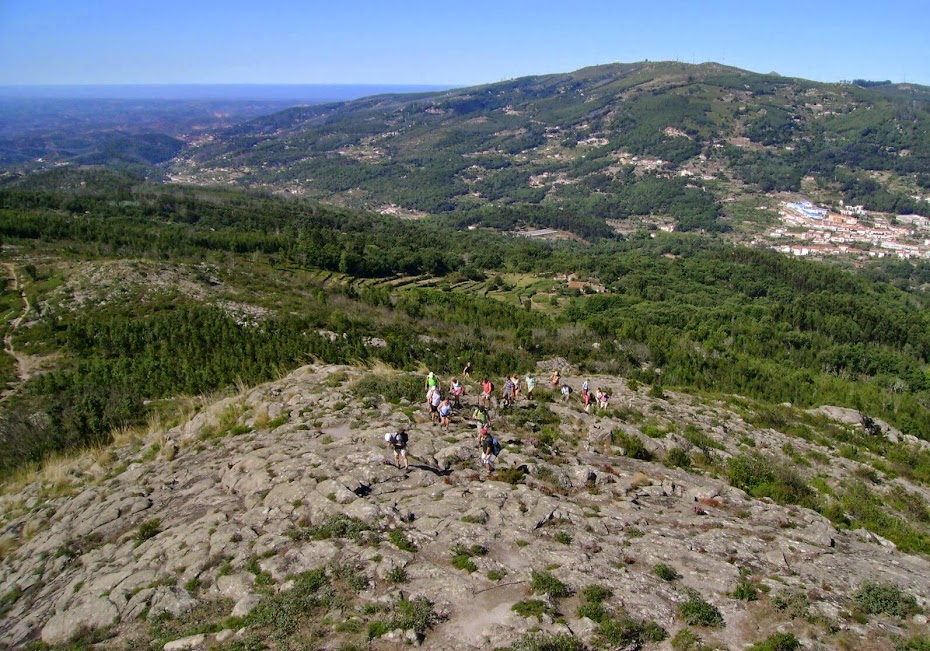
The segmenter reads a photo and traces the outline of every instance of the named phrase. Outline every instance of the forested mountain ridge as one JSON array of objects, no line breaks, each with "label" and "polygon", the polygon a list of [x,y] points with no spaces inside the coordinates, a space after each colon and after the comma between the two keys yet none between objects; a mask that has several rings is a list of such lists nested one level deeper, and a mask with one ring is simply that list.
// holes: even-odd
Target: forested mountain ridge
[{"label": "forested mountain ridge", "polygon": [[645,63],[601,65],[572,73],[527,77],[483,86],[436,93],[380,96],[339,104],[293,109],[238,125],[182,153],[173,166],[173,178],[200,183],[229,182],[251,187],[266,187],[352,206],[415,213],[455,213],[463,223],[514,224],[517,209],[525,222],[546,226],[557,219],[578,221],[586,236],[608,234],[603,220],[646,214],[667,215],[681,230],[728,230],[733,211],[727,202],[742,194],[801,190],[802,178],[814,179],[804,190],[890,212],[930,214],[930,205],[911,198],[930,186],[930,95],[925,87],[862,82],[830,84],[753,73],[717,64]]}]

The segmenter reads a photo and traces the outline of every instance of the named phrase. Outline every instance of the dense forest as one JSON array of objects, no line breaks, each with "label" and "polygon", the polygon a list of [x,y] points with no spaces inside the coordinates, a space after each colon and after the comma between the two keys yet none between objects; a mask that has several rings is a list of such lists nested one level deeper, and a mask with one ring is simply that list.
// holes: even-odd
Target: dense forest
[{"label": "dense forest", "polygon": [[[0,408],[4,471],[57,450],[106,439],[114,428],[138,422],[165,400],[222,389],[237,382],[256,383],[311,360],[344,363],[379,361],[401,369],[430,368],[448,376],[470,359],[479,375],[524,372],[540,360],[562,357],[586,372],[618,374],[651,385],[744,396],[805,407],[834,404],[858,409],[930,441],[930,327],[925,294],[913,288],[928,272],[886,264],[856,272],[734,246],[708,236],[640,232],[627,238],[598,236],[592,225],[592,243],[534,241],[463,226],[516,218],[486,209],[464,223],[438,217],[413,222],[248,192],[144,184],[126,174],[85,174],[78,190],[8,189],[0,191],[0,230],[5,260],[21,267],[33,309],[28,326],[11,332],[16,349],[58,354],[54,367],[19,386]],[[123,291],[75,307],[75,294],[95,292],[93,283],[75,289],[77,270],[123,260],[144,267],[151,284],[122,279]],[[188,274],[217,295],[184,293],[179,284],[153,289],[159,274]],[[10,281],[3,294],[7,333],[20,305]],[[604,292],[569,290],[563,278],[569,274],[603,287]],[[245,318],[224,305],[247,301],[260,316]],[[12,364],[3,365],[12,383]]]}]

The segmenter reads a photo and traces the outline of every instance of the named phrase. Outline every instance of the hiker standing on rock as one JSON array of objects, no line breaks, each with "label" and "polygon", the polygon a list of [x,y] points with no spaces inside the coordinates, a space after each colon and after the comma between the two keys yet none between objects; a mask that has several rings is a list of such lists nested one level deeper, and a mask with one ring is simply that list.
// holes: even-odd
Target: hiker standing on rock
[{"label": "hiker standing on rock", "polygon": [[561,375],[559,370],[555,369],[552,374],[550,379],[553,389],[558,389],[561,381]]},{"label": "hiker standing on rock", "polygon": [[[407,458],[407,453],[408,435],[405,427],[400,427],[396,432],[384,434],[384,439],[386,443],[393,451],[396,466],[407,471],[409,466]],[[400,465],[403,460],[403,466]]]},{"label": "hiker standing on rock", "polygon": [[537,379],[535,375],[531,372],[526,373],[525,380],[527,388],[527,399],[532,400],[535,387],[537,383]]}]

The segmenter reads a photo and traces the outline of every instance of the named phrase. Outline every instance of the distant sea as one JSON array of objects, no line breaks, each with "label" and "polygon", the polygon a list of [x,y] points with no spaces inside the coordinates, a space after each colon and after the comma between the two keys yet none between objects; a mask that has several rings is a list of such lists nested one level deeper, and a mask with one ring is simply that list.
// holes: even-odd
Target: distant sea
[{"label": "distant sea", "polygon": [[150,100],[203,100],[288,101],[314,103],[350,100],[378,94],[428,92],[445,90],[454,87],[450,85],[347,85],[311,84],[307,85],[211,84],[141,85],[40,85],[0,86],[0,98],[37,99],[107,99]]}]

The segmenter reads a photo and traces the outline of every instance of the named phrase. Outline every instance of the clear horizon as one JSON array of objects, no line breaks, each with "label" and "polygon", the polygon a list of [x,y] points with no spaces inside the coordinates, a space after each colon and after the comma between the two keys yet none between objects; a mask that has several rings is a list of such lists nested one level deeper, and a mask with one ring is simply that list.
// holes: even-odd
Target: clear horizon
[{"label": "clear horizon", "polygon": [[786,0],[776,5],[754,5],[728,0],[699,3],[677,0],[648,4],[622,1],[594,0],[567,13],[566,4],[549,0],[528,0],[433,3],[417,0],[398,3],[352,0],[340,3],[308,3],[295,0],[271,0],[259,6],[243,0],[184,2],[177,0],[141,0],[131,3],[100,0],[77,3],[70,0],[1,0],[0,5],[0,86],[168,85],[366,85],[463,87],[525,76],[569,72],[589,66],[617,62],[677,60],[688,63],[715,62],[753,71],[826,82],[856,79],[884,80],[930,85],[930,42],[925,33],[930,10],[924,1],[890,0],[879,7],[864,0],[809,2]]}]

